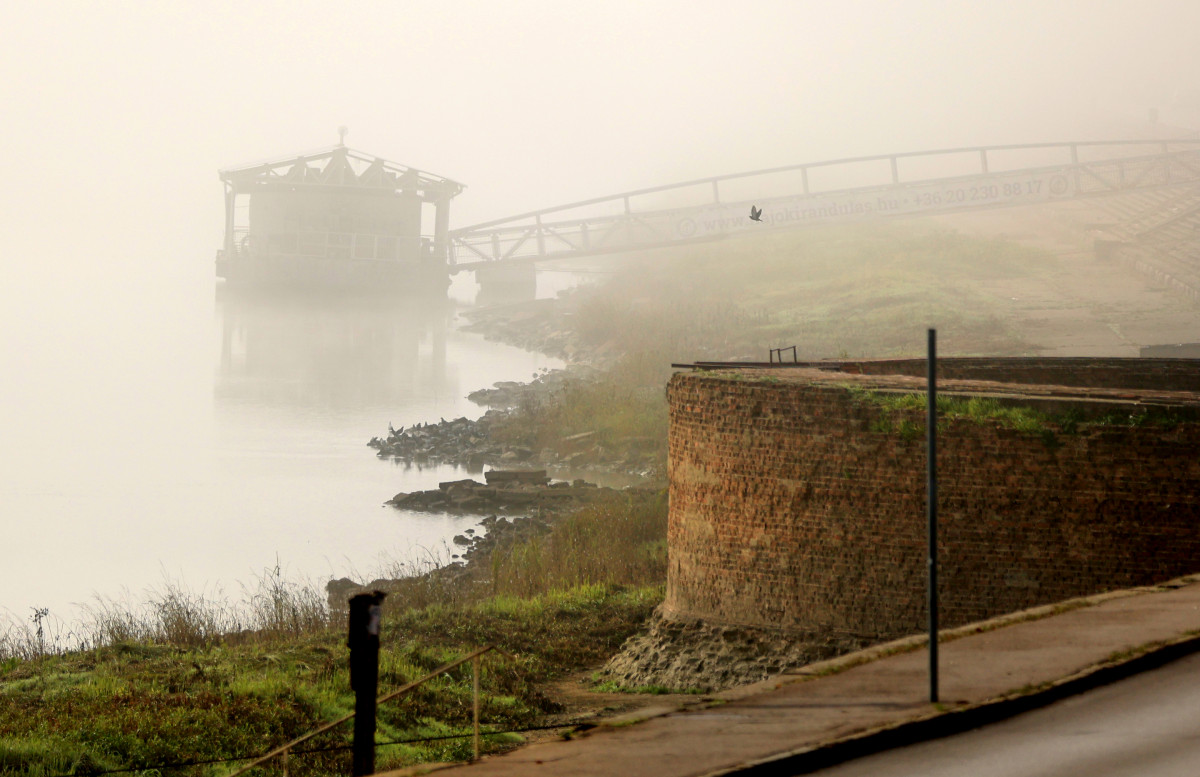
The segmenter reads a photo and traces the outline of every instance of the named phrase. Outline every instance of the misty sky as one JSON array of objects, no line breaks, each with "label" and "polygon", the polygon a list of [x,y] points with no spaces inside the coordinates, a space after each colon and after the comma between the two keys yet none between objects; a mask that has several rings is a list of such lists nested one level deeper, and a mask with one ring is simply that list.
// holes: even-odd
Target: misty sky
[{"label": "misty sky", "polygon": [[[209,346],[204,318],[212,303],[213,260],[223,232],[220,168],[329,147],[346,124],[351,147],[462,181],[468,188],[452,207],[452,227],[586,198],[697,177],[832,158],[963,145],[1131,137],[1152,107],[1200,128],[1200,4],[1194,0],[816,1],[776,2],[532,2],[222,2],[189,2],[35,2],[7,6],[0,72],[4,111],[0,139],[7,154],[0,189],[0,331],[0,359],[13,373],[73,370],[121,391],[121,366],[104,362],[106,349],[119,340],[133,359]],[[47,380],[0,385],[0,397],[11,409]],[[180,391],[203,376],[179,375]]]},{"label": "misty sky", "polygon": [[199,258],[208,266],[222,227],[218,168],[333,145],[338,125],[348,125],[350,146],[460,180],[470,187],[456,203],[453,226],[580,198],[687,178],[826,158],[955,145],[1102,137],[1121,133],[1120,122],[1195,96],[1200,85],[1200,4],[1191,0],[797,2],[215,2],[163,3],[71,2],[23,3],[7,8],[0,67],[5,119],[0,128],[7,159],[3,188],[3,245],[6,256],[47,250],[46,234],[67,231],[74,246],[101,241]]},{"label": "misty sky", "polygon": [[[49,570],[61,589],[85,595],[105,564],[76,562],[130,531],[173,531],[224,502],[197,504],[217,482],[214,472],[214,260],[224,225],[219,168],[329,147],[346,124],[349,146],[461,181],[469,187],[452,208],[452,227],[626,190],[693,178],[849,156],[971,145],[1132,137],[1146,130],[1147,111],[1157,106],[1165,122],[1200,130],[1200,3],[1195,0],[815,1],[535,2],[531,0],[330,2],[51,2],[7,3],[0,49],[0,142],[6,154],[0,184],[0,513],[20,529],[0,567],[14,570],[0,585],[12,601],[32,603],[46,592],[28,569]],[[141,562],[172,566],[189,553],[182,542],[175,550],[155,546]],[[193,510],[183,519],[153,501],[174,488]],[[61,578],[62,566],[78,566],[85,581]],[[272,555],[269,543],[249,550],[265,563]],[[138,575],[116,563],[104,575]]]}]

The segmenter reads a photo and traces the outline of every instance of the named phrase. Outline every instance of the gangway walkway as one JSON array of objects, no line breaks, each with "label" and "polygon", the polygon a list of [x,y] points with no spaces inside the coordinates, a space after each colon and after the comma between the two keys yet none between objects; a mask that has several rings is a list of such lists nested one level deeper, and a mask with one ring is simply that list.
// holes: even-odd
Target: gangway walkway
[{"label": "gangway walkway", "polygon": [[1099,240],[1107,244],[1106,254],[1118,257],[1162,285],[1172,288],[1200,302],[1200,185],[1148,193],[1142,197],[1154,196],[1154,200],[1141,202],[1140,208],[1131,211],[1116,199],[1105,202],[1104,208],[1116,221],[1095,231]]},{"label": "gangway walkway", "polygon": [[[1178,140],[1079,142],[968,147],[831,160],[704,178],[575,202],[461,228],[450,232],[449,260],[452,271],[471,270],[501,262],[526,262],[655,247],[713,239],[753,229],[780,229],[862,219],[940,214],[977,209],[1012,207],[1118,195],[1200,183],[1200,138]],[[750,204],[763,208],[762,224],[749,220]]]}]

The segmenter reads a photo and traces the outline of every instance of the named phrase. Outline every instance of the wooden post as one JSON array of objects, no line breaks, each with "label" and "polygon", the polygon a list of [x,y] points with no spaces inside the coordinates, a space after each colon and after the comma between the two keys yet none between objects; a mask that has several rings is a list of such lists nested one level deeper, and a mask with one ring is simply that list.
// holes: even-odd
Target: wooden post
[{"label": "wooden post", "polygon": [[382,592],[361,593],[349,599],[349,622],[348,645],[350,649],[350,684],[355,693],[355,712],[352,757],[352,776],[357,777],[374,774],[376,714],[381,617],[381,604],[386,595]]},{"label": "wooden post", "polygon": [[473,744],[474,760],[478,762],[480,755],[480,736],[479,713],[480,704],[479,700],[480,664],[480,656],[476,655],[472,660],[473,670]]}]

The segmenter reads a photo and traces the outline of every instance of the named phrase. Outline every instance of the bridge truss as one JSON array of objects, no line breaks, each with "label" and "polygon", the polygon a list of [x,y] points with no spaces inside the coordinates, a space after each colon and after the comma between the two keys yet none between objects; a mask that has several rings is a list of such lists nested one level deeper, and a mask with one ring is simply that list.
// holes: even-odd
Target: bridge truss
[{"label": "bridge truss", "polygon": [[[749,230],[797,228],[817,224],[877,218],[942,214],[975,209],[1013,207],[1111,195],[1200,183],[1200,138],[1173,140],[1052,143],[959,148],[831,160],[692,180],[566,204],[461,228],[450,233],[449,259],[452,271],[474,269],[502,262],[532,261],[672,245],[717,238]],[[750,204],[763,208],[762,223],[749,220]]]}]

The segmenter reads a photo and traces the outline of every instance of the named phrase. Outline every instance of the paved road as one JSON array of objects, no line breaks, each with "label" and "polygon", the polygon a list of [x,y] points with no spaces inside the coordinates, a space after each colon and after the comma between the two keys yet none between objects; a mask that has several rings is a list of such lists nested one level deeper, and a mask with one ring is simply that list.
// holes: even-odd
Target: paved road
[{"label": "paved road", "polygon": [[[987,720],[1011,708],[1084,693],[1105,678],[1146,672],[1149,701],[1119,699],[1115,705],[1124,712],[1113,736],[1083,714],[1084,707],[1065,704],[1068,733],[1031,738],[1041,743],[1031,757],[1025,753],[1027,731],[999,745],[999,754],[982,758],[995,771],[972,765],[967,754],[952,752],[940,772],[923,756],[892,774],[994,777],[998,774],[1037,777],[1055,773],[1041,768],[1060,761],[1070,764],[1057,774],[1104,777],[1155,775],[1144,764],[1152,754],[1166,759],[1160,775],[1200,776],[1200,753],[1188,755],[1179,743],[1200,733],[1200,688],[1175,679],[1175,673],[1200,675],[1198,660],[1183,662],[1164,679],[1157,667],[1169,655],[1200,655],[1200,592],[1200,574],[1157,586],[1110,592],[1066,605],[1047,606],[943,632],[941,686],[947,705],[944,715],[927,703],[927,660],[923,634],[808,666],[803,675],[787,676],[717,694],[723,704],[680,712],[673,706],[645,710],[606,722],[569,740],[547,741],[437,773],[438,777],[690,777],[720,773],[782,774],[823,763],[852,747],[893,748],[973,720]],[[1098,752],[1110,739],[1132,743],[1131,752],[1119,756]],[[1010,722],[1038,730],[1052,725],[1031,715]],[[1114,685],[1097,692],[1094,699],[1125,691]],[[1114,656],[1143,656],[1128,663],[1114,662]],[[882,775],[878,766],[859,774]],[[948,738],[932,750],[954,746]],[[1064,755],[1055,751],[1055,745],[1069,745]]]},{"label": "paved road", "polygon": [[868,757],[815,773],[825,777],[1193,777],[1200,775],[1200,653],[1156,669],[1024,715],[974,731]]}]

